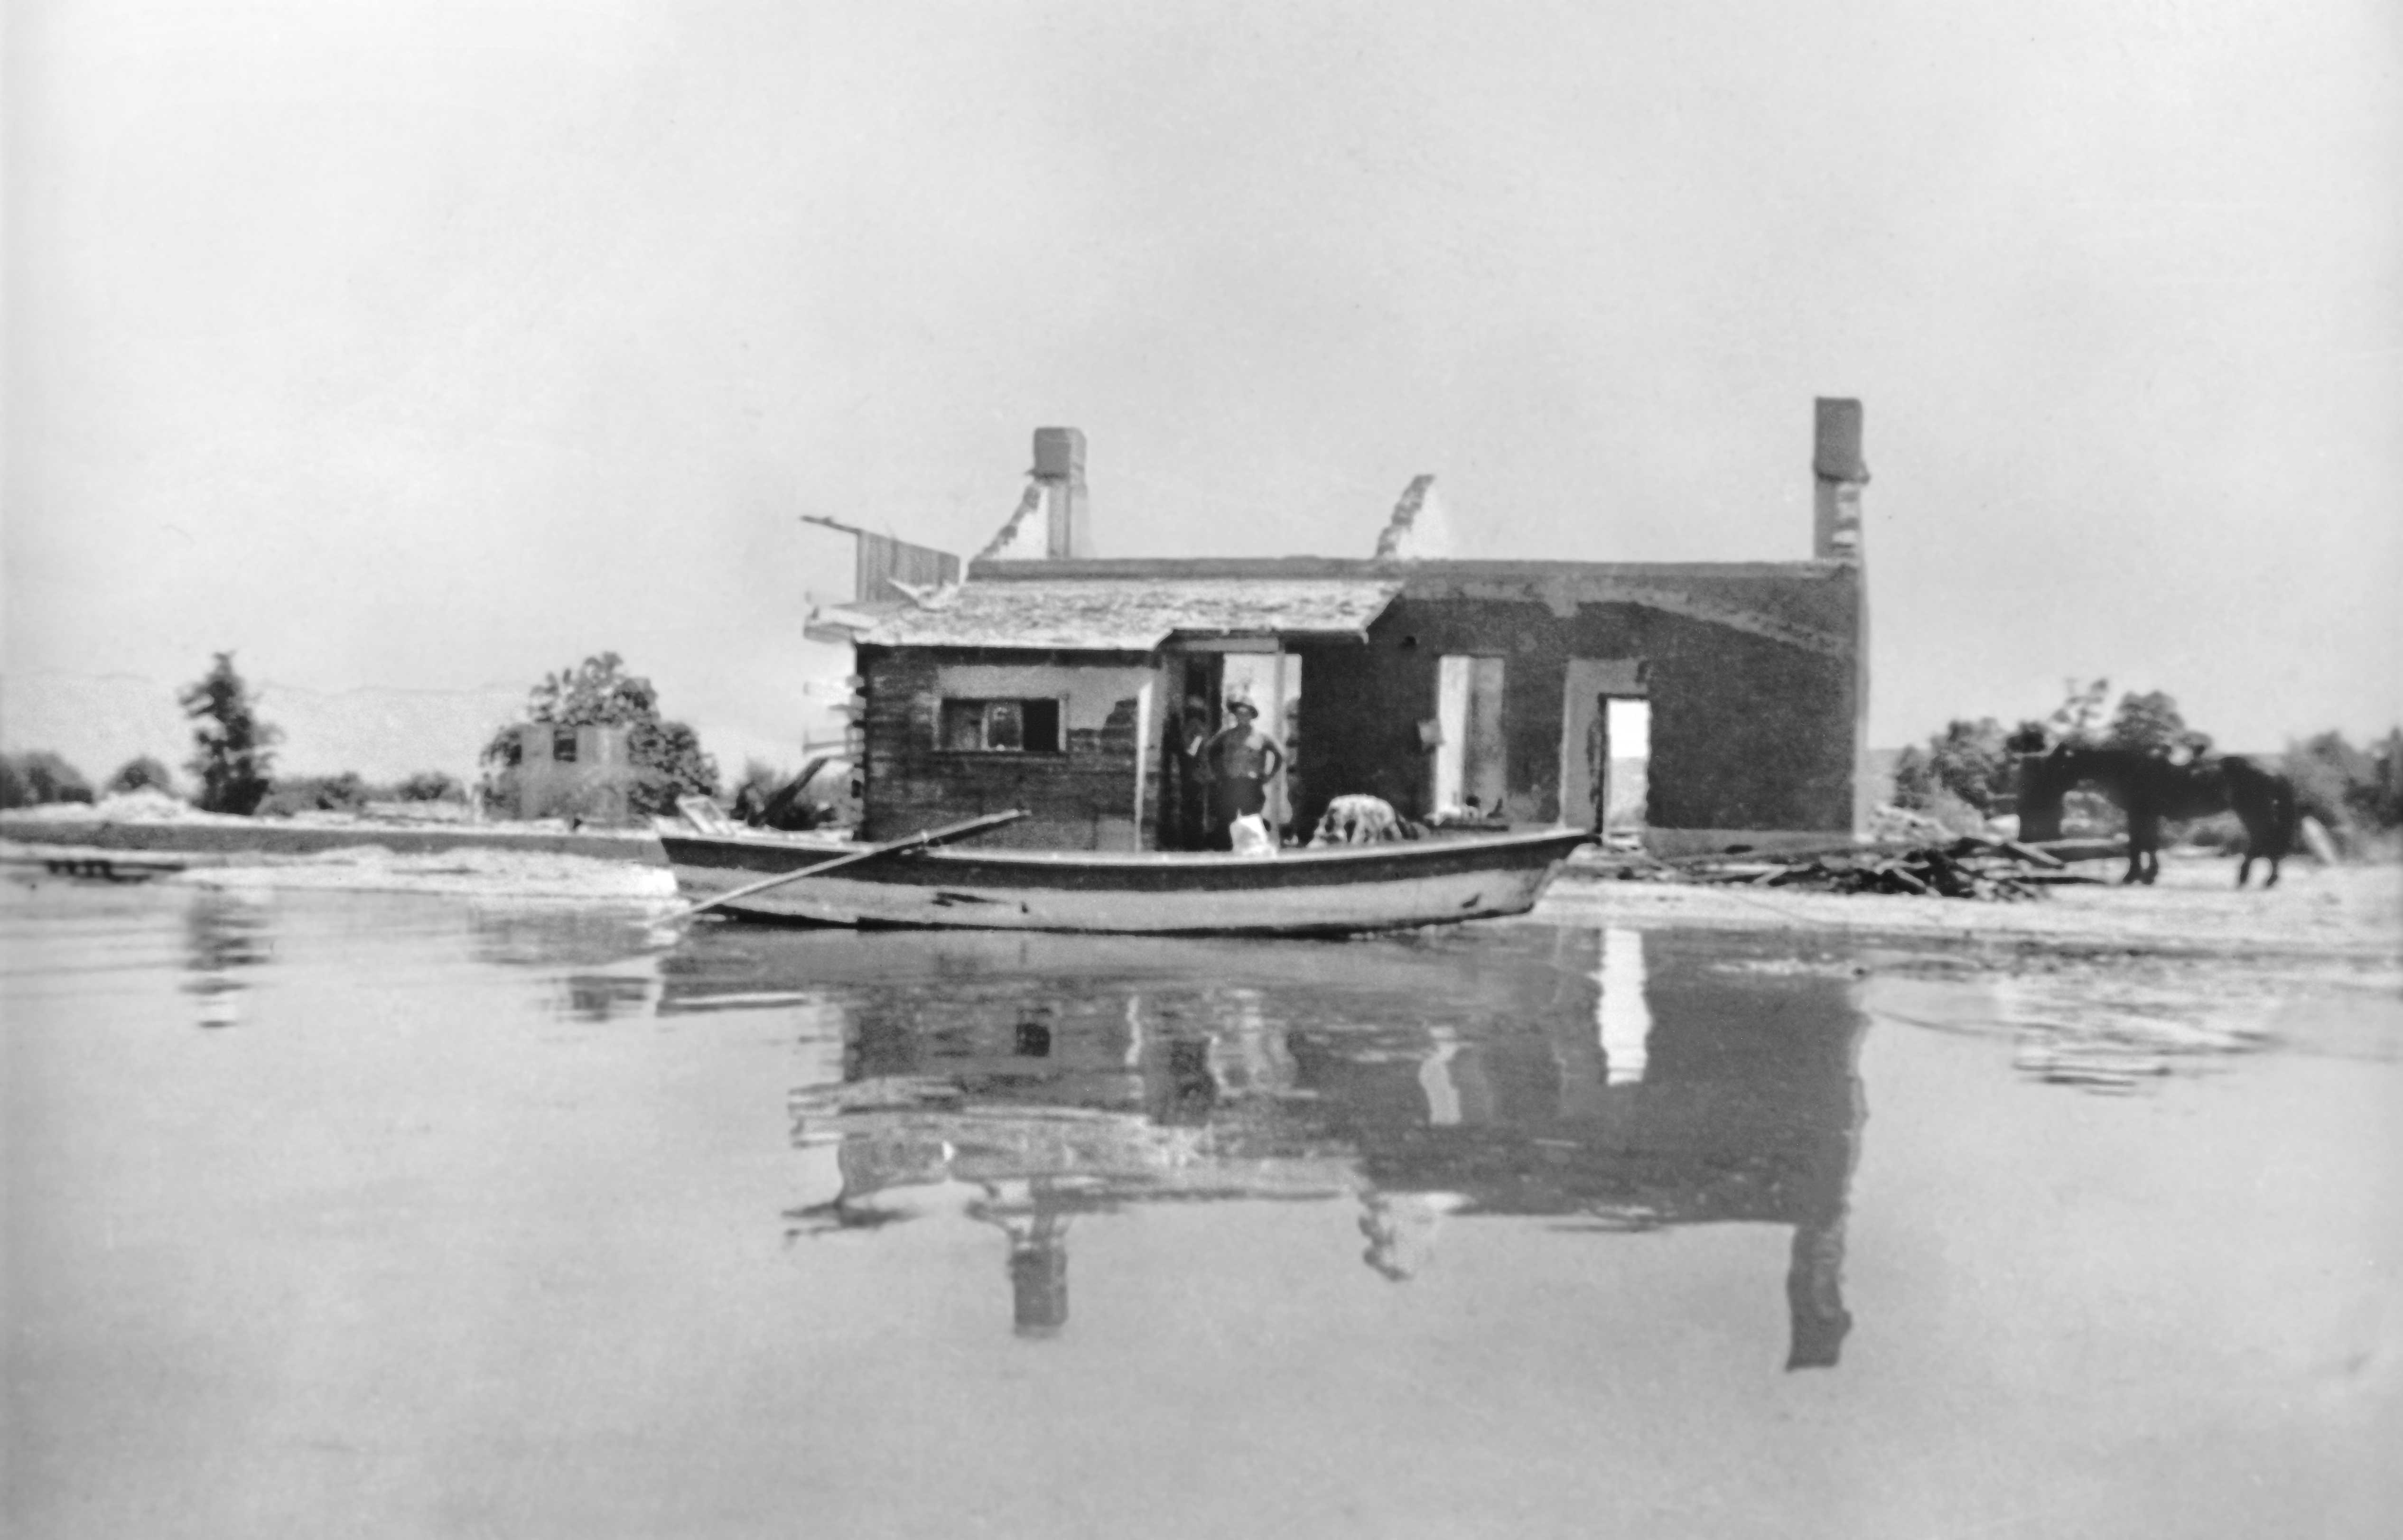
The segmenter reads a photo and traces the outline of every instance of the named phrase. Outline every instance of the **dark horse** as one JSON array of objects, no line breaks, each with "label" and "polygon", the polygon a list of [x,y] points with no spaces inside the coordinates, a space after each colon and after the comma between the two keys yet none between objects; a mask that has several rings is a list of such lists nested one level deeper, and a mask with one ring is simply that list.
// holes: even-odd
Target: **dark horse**
[{"label": "dark horse", "polygon": [[2233,810],[2245,830],[2246,844],[2236,884],[2244,887],[2257,856],[2270,863],[2266,887],[2277,884],[2281,860],[2294,849],[2299,825],[2298,797],[2292,782],[2241,756],[2224,756],[2181,764],[2160,754],[2125,748],[2089,748],[2063,745],[2047,755],[2022,759],[2020,805],[2022,839],[2040,839],[2057,833],[2064,794],[2082,784],[2093,784],[2120,808],[2127,820],[2130,863],[2125,881],[2150,883],[2158,877],[2161,820],[2194,818]]}]

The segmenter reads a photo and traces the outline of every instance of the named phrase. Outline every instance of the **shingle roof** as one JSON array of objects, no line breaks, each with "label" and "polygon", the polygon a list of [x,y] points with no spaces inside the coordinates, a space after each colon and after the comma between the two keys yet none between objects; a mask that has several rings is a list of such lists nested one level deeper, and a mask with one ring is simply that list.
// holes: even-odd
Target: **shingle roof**
[{"label": "shingle roof", "polygon": [[1400,581],[1361,578],[1271,579],[1220,578],[1174,580],[1150,579],[968,582],[941,608],[911,608],[885,613],[856,639],[868,645],[1147,652],[1174,636],[1285,635],[1360,635],[1400,590]]}]

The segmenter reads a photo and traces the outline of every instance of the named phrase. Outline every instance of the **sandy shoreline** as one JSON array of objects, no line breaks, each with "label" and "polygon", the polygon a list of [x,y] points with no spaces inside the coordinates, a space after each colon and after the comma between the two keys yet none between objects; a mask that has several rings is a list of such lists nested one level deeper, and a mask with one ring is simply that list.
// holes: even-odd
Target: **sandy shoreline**
[{"label": "sandy shoreline", "polygon": [[[2024,903],[1990,903],[1896,895],[1838,895],[1789,889],[1620,881],[1572,874],[1552,885],[1538,916],[1626,925],[1698,926],[1962,942],[2010,949],[2076,949],[2240,959],[2254,956],[2319,957],[2393,964],[2403,961],[2403,865],[2325,865],[2291,859],[2276,889],[2235,889],[2232,858],[2180,855],[2165,858],[2158,885],[2130,888],[2117,884],[2061,886]],[[2092,864],[2097,874],[2118,864]]]}]

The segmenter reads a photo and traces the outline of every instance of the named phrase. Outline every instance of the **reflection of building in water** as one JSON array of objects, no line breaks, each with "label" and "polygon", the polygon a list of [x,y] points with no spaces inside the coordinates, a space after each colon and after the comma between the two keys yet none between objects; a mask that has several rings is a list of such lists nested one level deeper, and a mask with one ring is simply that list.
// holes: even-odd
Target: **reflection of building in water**
[{"label": "reflection of building in water", "polygon": [[[1840,1296],[1843,1222],[1863,1109],[1855,1066],[1861,1021],[1849,975],[1785,969],[1745,971],[1726,941],[1614,931],[1600,937],[1562,932],[1560,946],[1583,954],[1577,986],[1559,985],[1553,1007],[1451,1034],[1429,1032],[1416,1064],[1394,1063],[1332,1034],[1295,1033],[1299,1089],[1316,1092],[1335,1135],[1358,1152],[1364,1179],[1392,1208],[1401,1194],[1417,1195],[1442,1215],[1550,1215],[1618,1230],[1715,1222],[1786,1223],[1797,1228],[1787,1283],[1792,1335],[1789,1367],[1833,1365],[1850,1321]],[[1391,1229],[1396,1238],[1370,1259],[1405,1253],[1402,1224],[1381,1214],[1371,1238]],[[1450,1083],[1440,1093],[1427,1087],[1431,1070]],[[1584,1009],[1559,1008],[1585,990]]]},{"label": "reflection of building in water", "polygon": [[[806,1231],[891,1223],[937,1193],[1008,1234],[1008,1270],[1021,1330],[1048,1334],[1066,1323],[1068,1221],[1130,1202],[1194,1198],[1345,1197],[1358,1202],[1366,1264],[1396,1282],[1416,1275],[1491,1216],[1538,1216],[1594,1233],[1715,1222],[1791,1226],[1789,1367],[1835,1364],[1848,1325],[1840,1280],[1847,1195],[1863,1113],[1854,1061],[1861,1024],[1849,970],[1818,969],[1727,937],[1518,927],[1502,932],[1320,947],[1254,945],[1240,952],[1242,988],[1218,983],[1237,971],[1225,945],[1146,940],[1140,948],[987,942],[976,967],[858,968],[838,978],[831,950],[813,956],[824,993],[845,1012],[840,1081],[802,1087],[790,1099],[797,1142],[835,1142],[840,1193],[793,1215]],[[679,979],[671,962],[667,1009],[698,1006],[710,991]],[[761,992],[757,969],[710,987]]]},{"label": "reflection of building in water", "polygon": [[1007,1269],[1011,1285],[1014,1331],[1021,1337],[1041,1338],[1055,1335],[1066,1325],[1068,1311],[1066,1230],[1076,1205],[1075,1190],[1063,1187],[1053,1177],[987,1184],[982,1197],[970,1204],[971,1215],[1002,1228],[1009,1240]]},{"label": "reflection of building in water", "polygon": [[1596,1020],[1598,1040],[1605,1061],[1607,1084],[1614,1086],[1641,1083],[1648,1059],[1648,1040],[1653,1023],[1646,995],[1642,933],[1616,927],[1604,930],[1601,965],[1597,974]]},{"label": "reflection of building in water", "polygon": [[190,975],[182,989],[199,999],[198,1024],[205,1029],[229,1028],[241,1019],[241,995],[248,986],[240,975],[272,960],[271,910],[250,900],[222,892],[205,891],[196,895],[185,912],[186,965]]},{"label": "reflection of building in water", "polygon": [[1416,1275],[1432,1256],[1436,1236],[1445,1217],[1468,1201],[1464,1195],[1445,1192],[1394,1193],[1365,1187],[1361,1193],[1362,1213],[1357,1225],[1368,1243],[1361,1257],[1374,1270],[1393,1282],[1404,1282]]}]

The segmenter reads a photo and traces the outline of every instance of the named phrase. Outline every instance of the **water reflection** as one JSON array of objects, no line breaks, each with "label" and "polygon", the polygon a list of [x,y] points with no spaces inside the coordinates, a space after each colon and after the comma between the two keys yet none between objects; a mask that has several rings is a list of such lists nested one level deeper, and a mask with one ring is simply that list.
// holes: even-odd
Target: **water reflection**
[{"label": "water reflection", "polygon": [[788,1101],[796,1144],[834,1146],[840,1189],[787,1215],[799,1235],[873,1229],[938,1208],[957,1211],[1003,1231],[1016,1331],[1047,1337],[1067,1326],[1070,1221],[1140,1202],[1227,1199],[1334,1200],[1357,1204],[1363,1265],[1400,1284],[1437,1264],[1441,1246],[1474,1243],[1478,1221],[1515,1215],[1599,1236],[1713,1222],[1790,1225],[1788,1368],[1834,1366],[1852,1321],[1841,1296],[1844,1219],[1865,1109],[1855,1064],[1863,1020],[1850,975],[1728,970],[1729,939],[1525,927],[1336,945],[1118,941],[1070,937],[818,937],[704,934],[663,962],[662,1012],[712,1009],[729,998],[810,998],[841,1024],[841,1077],[794,1088]]},{"label": "water reflection", "polygon": [[274,951],[271,909],[252,898],[205,889],[195,895],[184,911],[186,980],[182,991],[198,998],[197,1024],[206,1030],[229,1028],[242,1020],[242,994],[249,986],[242,974],[272,962]]},{"label": "water reflection", "polygon": [[468,915],[473,956],[479,962],[557,972],[556,1013],[580,1022],[596,1023],[651,1014],[658,991],[657,955],[683,939],[681,928],[646,911],[540,903],[487,903],[473,908]]},{"label": "water reflection", "polygon": [[1617,928],[1604,930],[1596,1006],[1598,1038],[1605,1059],[1607,1081],[1613,1086],[1641,1082],[1648,1061],[1648,1043],[1652,1023],[1646,997],[1643,942],[1641,933]]},{"label": "water reflection", "polygon": [[676,945],[682,938],[681,928],[646,912],[595,906],[523,902],[478,903],[468,913],[473,954],[478,961],[507,965],[599,967]]},{"label": "water reflection", "polygon": [[1955,959],[1914,959],[1880,980],[1872,995],[1874,1014],[1924,1030],[1992,1035],[2010,1042],[2013,1069],[2032,1081],[2109,1097],[2141,1094],[2176,1077],[2229,1069],[2239,1059],[2282,1046],[2278,1023],[2290,1003],[2326,993],[2321,980],[2250,971],[2227,975],[2198,990],[2190,965],[2169,960],[2050,960],[2023,971],[2001,972]]},{"label": "water reflection", "polygon": [[657,980],[647,974],[591,974],[569,975],[562,980],[565,994],[563,1012],[576,1020],[590,1022],[604,1022],[618,1017],[648,1014]]},{"label": "water reflection", "polygon": [[1996,978],[1989,986],[1996,1018],[2014,1036],[2014,1067],[2031,1078],[2098,1093],[2125,1095],[2176,1071],[2221,1067],[2230,1056],[2266,1047],[2271,1038],[2268,1026],[2275,1003],[2226,991],[2201,1007],[2190,992],[2140,977],[2069,978],[2039,975]]}]

